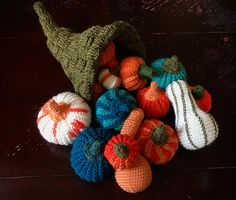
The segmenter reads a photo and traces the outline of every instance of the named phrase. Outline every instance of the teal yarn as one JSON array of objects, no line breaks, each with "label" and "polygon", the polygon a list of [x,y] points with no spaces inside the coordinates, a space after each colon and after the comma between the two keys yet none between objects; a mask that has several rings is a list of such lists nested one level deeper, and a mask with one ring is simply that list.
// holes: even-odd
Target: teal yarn
[{"label": "teal yarn", "polygon": [[105,128],[106,129],[112,129],[118,131],[120,131],[126,118],[128,117],[128,116],[134,107],[135,108],[137,104],[135,98],[123,89],[112,89],[107,91],[102,95],[100,96],[96,103],[96,115],[97,121],[101,127]]},{"label": "teal yarn", "polygon": [[73,168],[75,172],[80,178],[89,182],[98,182],[103,180],[109,175],[112,170],[112,166],[109,163],[104,156],[104,148],[109,139],[114,135],[111,130],[107,130],[100,128],[89,128],[82,131],[76,138],[73,143],[70,159],[71,163],[71,167]]},{"label": "teal yarn", "polygon": [[187,79],[187,75],[184,66],[179,61],[177,56],[173,56],[170,58],[164,58],[158,59],[152,62],[151,67],[155,69],[158,72],[152,77],[152,81],[154,81],[158,83],[158,87],[165,90],[169,84],[170,84],[175,81],[180,80],[185,80]]}]

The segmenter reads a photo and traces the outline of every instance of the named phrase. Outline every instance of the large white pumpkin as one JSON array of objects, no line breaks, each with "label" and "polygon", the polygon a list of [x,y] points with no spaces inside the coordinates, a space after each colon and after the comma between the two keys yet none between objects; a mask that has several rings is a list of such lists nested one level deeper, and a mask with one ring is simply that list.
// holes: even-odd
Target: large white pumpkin
[{"label": "large white pumpkin", "polygon": [[86,102],[81,97],[74,93],[68,92],[63,92],[54,97],[47,102],[45,104],[41,109],[38,115],[37,122],[39,130],[41,134],[48,142],[63,145],[67,145],[71,144],[77,135],[84,129],[90,126],[91,120],[91,112],[90,108]]}]

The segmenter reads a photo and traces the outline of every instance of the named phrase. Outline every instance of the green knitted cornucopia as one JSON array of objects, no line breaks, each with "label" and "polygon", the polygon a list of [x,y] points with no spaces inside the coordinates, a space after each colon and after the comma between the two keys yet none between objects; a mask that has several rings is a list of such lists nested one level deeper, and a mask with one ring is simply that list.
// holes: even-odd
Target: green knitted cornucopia
[{"label": "green knitted cornucopia", "polygon": [[61,65],[65,73],[72,83],[77,94],[88,100],[91,100],[93,83],[95,78],[97,65],[100,53],[105,49],[109,42],[114,40],[119,43],[124,47],[141,56],[145,56],[145,48],[135,28],[128,23],[121,21],[117,21],[109,25],[103,27],[99,26],[94,26],[81,33],[75,33],[70,29],[58,26],[54,21],[51,15],[45,9],[41,2],[34,3],[34,8],[39,17],[39,20],[43,30],[47,38],[47,46],[53,55]]}]

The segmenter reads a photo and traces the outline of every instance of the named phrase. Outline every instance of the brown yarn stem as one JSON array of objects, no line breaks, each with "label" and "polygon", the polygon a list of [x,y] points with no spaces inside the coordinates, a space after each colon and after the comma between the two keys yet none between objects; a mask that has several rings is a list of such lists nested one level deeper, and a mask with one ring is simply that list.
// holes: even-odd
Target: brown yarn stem
[{"label": "brown yarn stem", "polygon": [[149,100],[153,101],[159,98],[160,96],[159,92],[157,91],[159,90],[158,87],[158,83],[157,83],[153,81],[153,83],[152,81],[148,90],[145,95],[145,98]]},{"label": "brown yarn stem", "polygon": [[168,58],[163,67],[165,70],[166,71],[170,73],[174,73],[178,71],[179,69],[179,60],[177,56],[175,55],[174,55],[170,58]]},{"label": "brown yarn stem", "polygon": [[161,125],[156,128],[154,130],[151,134],[150,136],[153,142],[157,145],[162,145],[167,143],[168,138],[166,129],[165,125]]}]

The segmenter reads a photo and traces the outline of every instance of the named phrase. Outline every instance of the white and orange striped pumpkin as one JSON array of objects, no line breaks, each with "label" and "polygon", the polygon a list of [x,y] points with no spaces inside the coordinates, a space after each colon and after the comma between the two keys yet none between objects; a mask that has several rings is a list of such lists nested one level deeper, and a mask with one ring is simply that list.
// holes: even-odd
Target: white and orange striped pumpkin
[{"label": "white and orange striped pumpkin", "polygon": [[116,76],[109,71],[109,69],[103,69],[99,74],[98,79],[99,83],[100,83],[107,89],[119,88],[119,87],[121,84],[121,79],[117,76]]},{"label": "white and orange striped pumpkin", "polygon": [[90,126],[91,120],[91,112],[90,108],[86,102],[81,97],[74,93],[68,92],[63,92],[54,97],[47,102],[45,104],[41,109],[38,115],[37,122],[39,130],[41,134],[48,142],[63,145],[67,145],[71,144],[77,135],[84,129]]}]

